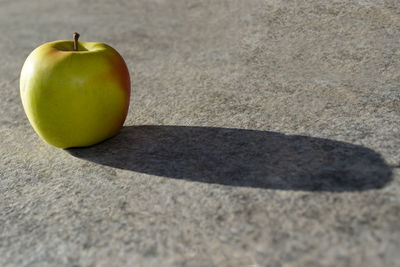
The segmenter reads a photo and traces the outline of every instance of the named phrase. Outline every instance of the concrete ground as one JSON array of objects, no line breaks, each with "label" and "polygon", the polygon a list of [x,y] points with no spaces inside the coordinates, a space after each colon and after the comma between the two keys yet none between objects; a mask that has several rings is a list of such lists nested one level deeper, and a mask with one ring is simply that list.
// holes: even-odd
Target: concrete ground
[{"label": "concrete ground", "polygon": [[[0,266],[323,266],[399,266],[400,255],[400,2],[396,0],[313,1],[249,0],[187,1],[181,0],[89,1],[14,1],[0,0]],[[125,126],[118,136],[91,148],[62,150],[49,146],[36,135],[25,116],[19,96],[19,74],[25,59],[34,48],[48,41],[71,38],[74,31],[81,33],[81,40],[105,42],[117,49],[126,60],[132,79],[131,105]]]}]

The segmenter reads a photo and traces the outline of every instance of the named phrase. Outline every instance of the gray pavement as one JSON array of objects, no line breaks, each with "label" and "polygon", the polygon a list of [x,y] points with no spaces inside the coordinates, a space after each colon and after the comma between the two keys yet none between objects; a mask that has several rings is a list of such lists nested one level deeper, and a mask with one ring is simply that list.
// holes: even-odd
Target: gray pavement
[{"label": "gray pavement", "polygon": [[[400,261],[400,3],[396,0],[316,1],[240,0],[196,1],[170,0],[113,1],[0,1],[0,266],[396,266]],[[131,107],[124,127],[118,136],[93,147],[62,150],[47,145],[33,131],[24,113],[19,95],[19,73],[25,59],[34,48],[45,42],[71,38],[74,31],[81,33],[80,40],[105,42],[116,48],[126,60],[132,79]]]}]

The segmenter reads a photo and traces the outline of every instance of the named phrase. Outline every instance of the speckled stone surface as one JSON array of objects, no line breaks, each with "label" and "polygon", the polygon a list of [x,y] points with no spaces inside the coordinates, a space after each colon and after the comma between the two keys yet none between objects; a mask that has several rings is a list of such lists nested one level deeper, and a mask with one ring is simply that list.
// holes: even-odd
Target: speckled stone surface
[{"label": "speckled stone surface", "polygon": [[[400,2],[395,0],[316,1],[238,0],[203,1],[163,0],[119,1],[10,1],[0,0],[0,266],[341,266],[396,266],[400,260]],[[71,38],[73,31],[80,32],[82,41],[100,41],[110,44],[123,55],[131,72],[132,84],[131,107],[124,127],[119,135],[94,147],[63,150],[54,148],[41,141],[29,124],[23,111],[19,95],[19,73],[25,59],[34,48],[45,42]]]}]

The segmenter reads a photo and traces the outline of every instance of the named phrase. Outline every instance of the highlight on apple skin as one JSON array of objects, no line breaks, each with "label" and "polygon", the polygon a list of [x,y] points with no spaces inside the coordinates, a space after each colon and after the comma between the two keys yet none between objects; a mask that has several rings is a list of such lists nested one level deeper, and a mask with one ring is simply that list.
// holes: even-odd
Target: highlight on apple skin
[{"label": "highlight on apple skin", "polygon": [[38,135],[48,143],[56,147],[63,148],[91,146],[117,134],[125,121],[129,107],[131,88],[129,72],[125,62],[121,55],[114,49],[106,44],[93,42],[78,42],[79,34],[74,33],[74,41],[65,40],[46,43],[40,46],[30,53],[23,66],[20,78],[20,95],[25,112],[32,126]]}]

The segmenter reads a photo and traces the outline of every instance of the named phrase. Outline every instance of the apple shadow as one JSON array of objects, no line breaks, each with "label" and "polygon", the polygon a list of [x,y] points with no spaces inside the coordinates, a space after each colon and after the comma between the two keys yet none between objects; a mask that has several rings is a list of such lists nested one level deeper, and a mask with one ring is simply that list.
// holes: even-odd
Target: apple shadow
[{"label": "apple shadow", "polygon": [[392,171],[379,154],[368,148],[338,141],[297,135],[286,135],[276,132],[223,128],[150,125],[146,126],[125,126],[117,136],[97,145],[86,148],[73,148],[66,150],[73,156],[97,163],[117,168],[159,176],[232,186],[239,186],[269,189],[319,191],[341,192],[369,190],[382,188],[392,180]]}]

